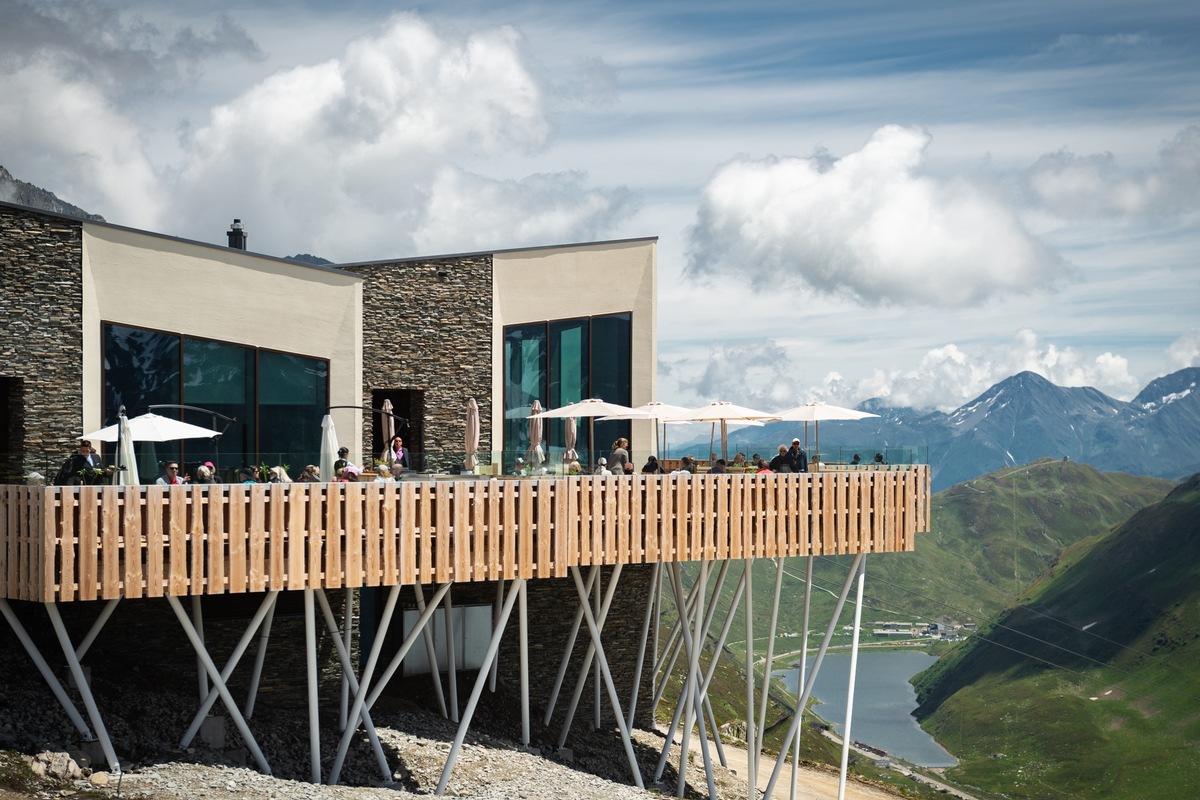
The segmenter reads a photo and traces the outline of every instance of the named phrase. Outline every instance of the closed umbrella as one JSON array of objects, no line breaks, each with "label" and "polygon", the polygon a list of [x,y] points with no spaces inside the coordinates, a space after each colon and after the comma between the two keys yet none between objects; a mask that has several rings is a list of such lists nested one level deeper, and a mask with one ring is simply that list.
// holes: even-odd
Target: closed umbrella
[{"label": "closed umbrella", "polygon": [[321,481],[330,482],[334,477],[334,470],[333,466],[338,457],[339,445],[332,416],[326,413],[323,418],[321,425],[322,429],[322,435],[319,466]]},{"label": "closed umbrella", "polygon": [[720,423],[721,437],[721,457],[727,460],[727,449],[728,423],[733,422],[751,422],[779,419],[777,415],[737,405],[727,401],[714,401],[705,406],[683,412],[670,418],[676,421],[691,421]]},{"label": "closed umbrella", "polygon": [[576,449],[577,439],[577,420],[573,417],[564,418],[564,463],[568,464],[579,459]]},{"label": "closed umbrella", "polygon": [[385,399],[381,405],[382,427],[384,446],[386,449],[390,449],[392,440],[395,435],[395,420],[393,415],[394,409],[393,405],[390,399]]},{"label": "closed umbrella", "polygon": [[137,464],[133,438],[130,429],[129,420],[122,405],[119,413],[118,422],[118,440],[116,482],[120,485],[136,485],[140,483],[140,478]]},{"label": "closed umbrella", "polygon": [[608,403],[598,398],[589,398],[555,409],[542,412],[538,415],[542,418],[587,418],[589,422],[589,460],[594,462],[594,418],[628,413],[634,410],[629,407],[613,403]]},{"label": "closed umbrella", "polygon": [[541,444],[543,433],[543,422],[540,416],[543,410],[539,400],[535,399],[532,404],[529,420],[529,448],[527,452],[527,460],[532,467],[540,466],[545,460],[544,452]]},{"label": "closed umbrella", "polygon": [[464,470],[473,471],[478,465],[478,451],[481,425],[479,408],[475,397],[470,397],[467,402],[464,448],[465,449]]},{"label": "closed umbrella", "polygon": [[804,421],[807,435],[807,425],[810,421],[814,423],[815,443],[815,454],[819,460],[820,453],[819,444],[819,420],[832,420],[851,421],[880,416],[879,415],[829,404],[822,401],[817,401],[804,404],[778,413],[775,417],[784,421]]}]

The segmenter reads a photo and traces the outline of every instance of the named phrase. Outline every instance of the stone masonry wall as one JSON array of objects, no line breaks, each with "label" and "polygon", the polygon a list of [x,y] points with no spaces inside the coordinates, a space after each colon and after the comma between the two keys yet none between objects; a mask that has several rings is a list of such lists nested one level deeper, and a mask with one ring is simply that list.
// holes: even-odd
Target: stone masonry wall
[{"label": "stone masonry wall", "polygon": [[7,438],[11,452],[0,455],[0,483],[24,482],[23,476],[36,469],[51,481],[61,462],[74,451],[73,444],[82,427],[82,222],[0,204],[0,378],[5,378],[0,398],[9,408]]},{"label": "stone masonry wall", "polygon": [[[490,452],[492,365],[492,259],[490,254],[344,266],[338,268],[363,275],[363,321],[364,405],[371,402],[373,389],[423,390],[426,410],[422,422],[423,449],[440,469],[456,457],[461,464],[467,398],[476,397],[481,417],[480,455]],[[371,452],[372,419],[364,418],[363,456]]]}]

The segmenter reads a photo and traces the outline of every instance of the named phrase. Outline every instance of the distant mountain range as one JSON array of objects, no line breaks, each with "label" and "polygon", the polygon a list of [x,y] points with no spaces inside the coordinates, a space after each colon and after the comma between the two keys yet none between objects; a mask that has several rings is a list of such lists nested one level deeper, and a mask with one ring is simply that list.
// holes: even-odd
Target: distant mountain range
[{"label": "distant mountain range", "polygon": [[[1179,480],[1200,470],[1200,368],[1191,367],[1154,380],[1130,402],[1118,401],[1093,388],[1062,388],[1032,372],[1022,372],[1002,381],[950,414],[886,406],[872,399],[858,407],[881,416],[854,422],[823,422],[820,426],[822,450],[829,452],[837,447],[861,448],[864,459],[888,448],[926,448],[933,471],[933,487],[936,491],[1004,467],[1029,462],[1039,458],[1067,458],[1107,470]],[[731,448],[768,454],[795,435],[800,423],[783,422],[737,431],[730,435]]]},{"label": "distant mountain range", "polygon": [[26,182],[14,178],[4,167],[0,165],[0,201],[13,203],[68,216],[94,221],[105,222],[104,218],[98,215],[91,214],[80,208],[60,199],[53,193]]}]

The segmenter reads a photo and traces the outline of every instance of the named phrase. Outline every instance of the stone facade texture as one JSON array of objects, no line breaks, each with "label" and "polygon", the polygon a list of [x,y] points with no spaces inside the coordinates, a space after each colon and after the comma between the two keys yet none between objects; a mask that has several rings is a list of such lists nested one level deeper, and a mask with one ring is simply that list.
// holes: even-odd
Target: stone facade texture
[{"label": "stone facade texture", "polygon": [[[492,256],[486,254],[339,266],[338,268],[363,276],[363,352],[364,374],[363,403],[369,405],[376,390],[403,390],[423,392],[423,418],[409,419],[414,431],[405,445],[418,444],[429,465],[443,471],[463,461],[464,447],[463,439],[467,399],[475,396],[481,415],[480,459],[491,450],[492,324]],[[363,455],[373,452],[372,419],[364,418]]]},{"label": "stone facade texture", "polygon": [[22,483],[26,474],[36,470],[51,481],[61,462],[74,451],[74,439],[82,430],[82,222],[0,204],[0,326],[0,400],[4,405],[2,440],[6,451],[0,457],[0,483]]}]

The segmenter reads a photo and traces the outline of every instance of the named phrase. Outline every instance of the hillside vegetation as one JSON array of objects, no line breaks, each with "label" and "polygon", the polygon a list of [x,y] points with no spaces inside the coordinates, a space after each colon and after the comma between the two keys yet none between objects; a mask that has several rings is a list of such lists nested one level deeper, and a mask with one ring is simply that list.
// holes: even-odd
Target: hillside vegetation
[{"label": "hillside vegetation", "polygon": [[[980,622],[1000,612],[1027,584],[1045,570],[1066,547],[1128,519],[1135,511],[1163,499],[1175,484],[1161,479],[1117,473],[1102,473],[1089,466],[1069,461],[1043,459],[1026,465],[997,471],[933,495],[930,533],[918,534],[915,552],[872,556],[867,559],[863,617],[866,621],[903,619],[933,621],[943,616]],[[817,558],[814,570],[812,625],[823,630],[852,561],[852,557]],[[778,628],[781,634],[800,632],[802,623],[805,559],[786,559]],[[764,655],[775,569],[773,562],[762,560],[755,565],[756,651]],[[734,567],[722,593],[722,610],[728,607],[740,572]],[[735,652],[741,649],[745,630],[739,613],[729,639]],[[797,638],[779,638],[776,653],[799,649]],[[843,613],[843,624],[849,624],[853,610],[849,602]]]},{"label": "hillside vegetation", "polygon": [[1200,796],[1200,568],[1200,476],[1195,476],[1115,529],[1074,544],[997,619],[916,680],[923,724],[962,761],[949,775],[961,783],[1015,798],[1073,797],[1176,798]]}]

